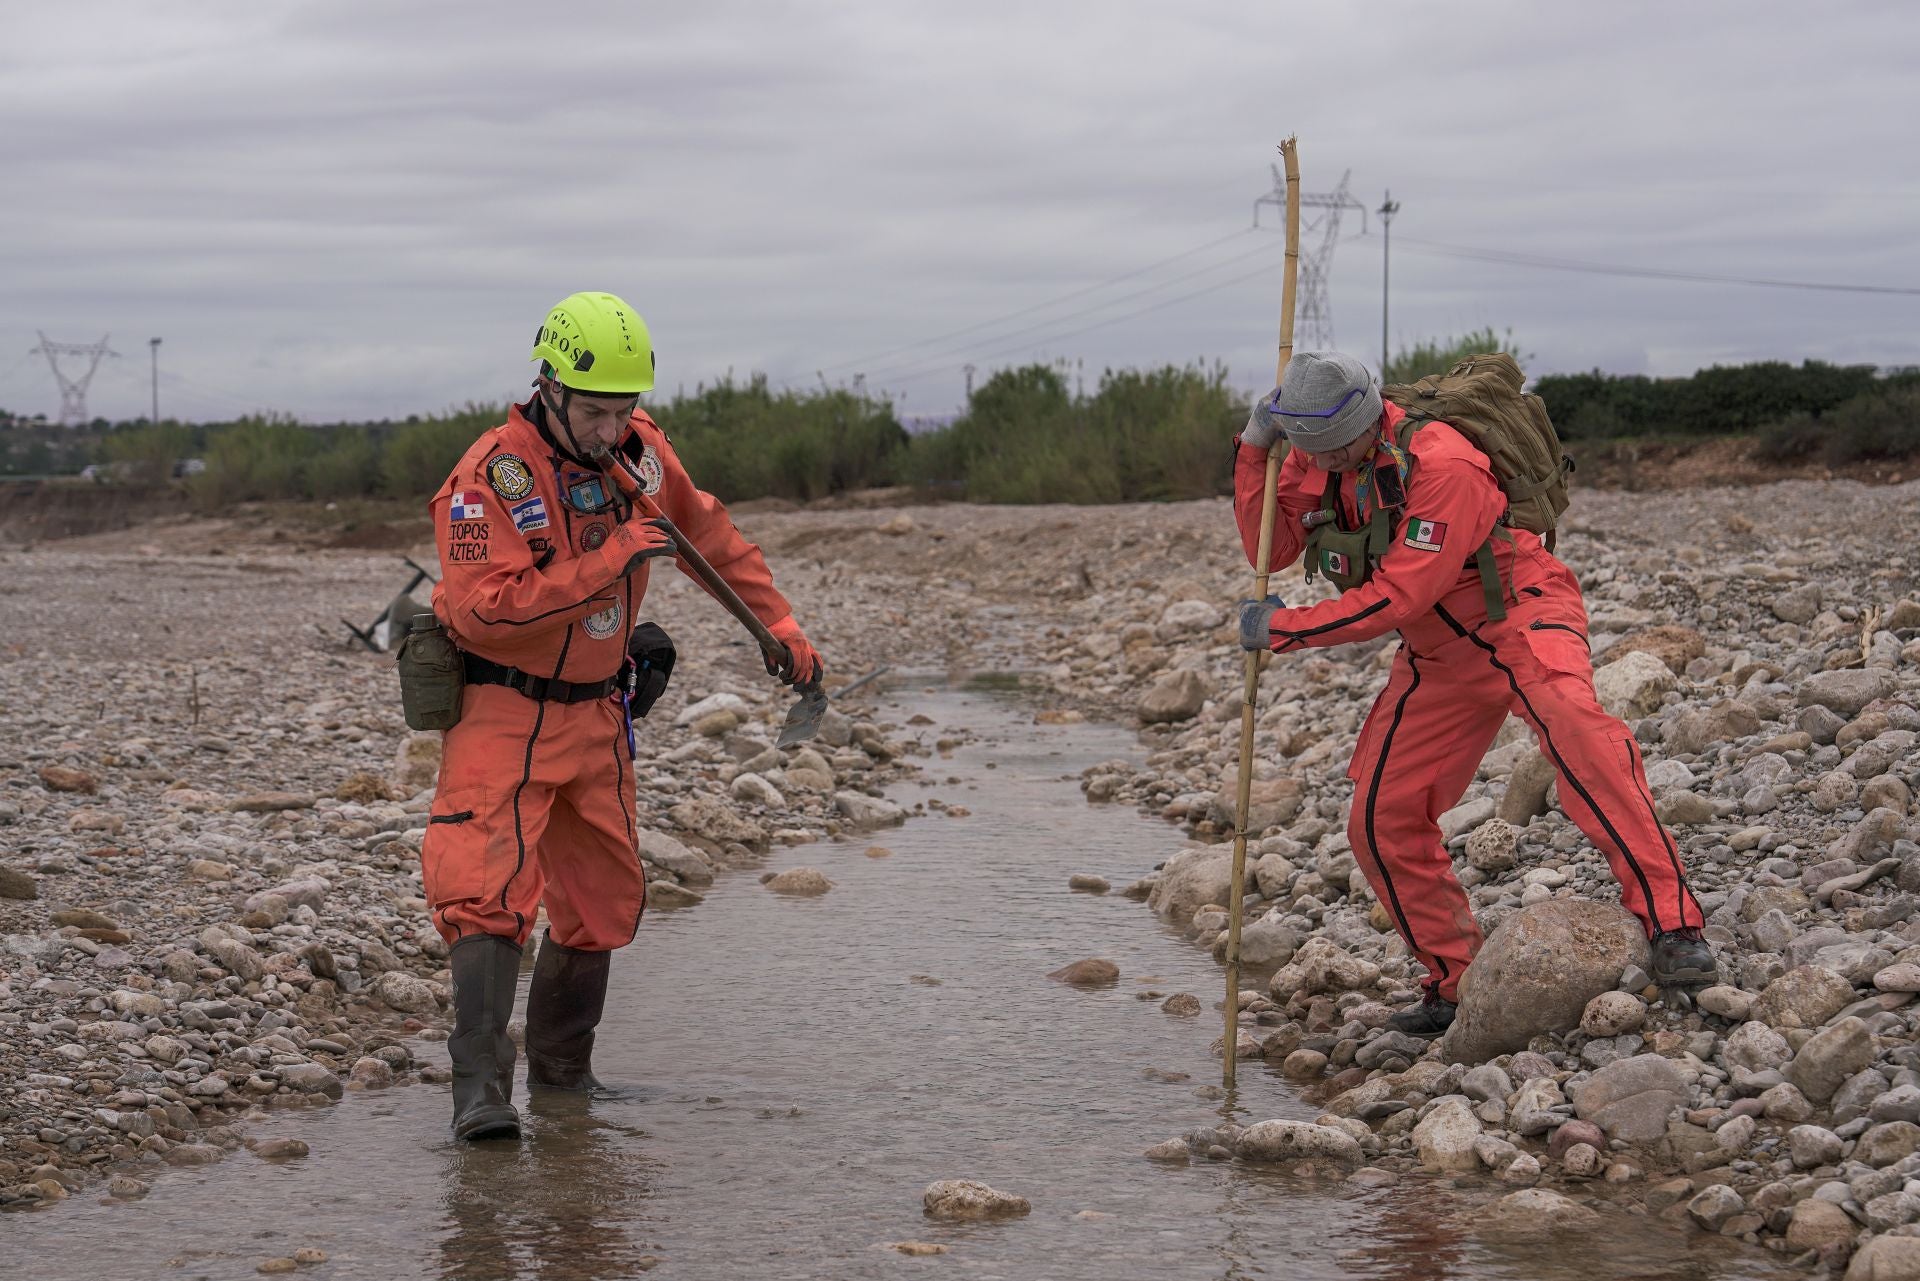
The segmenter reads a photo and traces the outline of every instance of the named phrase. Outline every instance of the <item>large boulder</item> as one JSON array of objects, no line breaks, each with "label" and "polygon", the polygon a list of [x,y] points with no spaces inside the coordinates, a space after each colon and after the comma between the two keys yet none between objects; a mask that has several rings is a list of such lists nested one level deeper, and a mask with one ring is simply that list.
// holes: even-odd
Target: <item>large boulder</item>
[{"label": "large boulder", "polygon": [[1671,716],[1662,726],[1662,737],[1668,751],[1673,754],[1697,754],[1712,746],[1728,742],[1755,733],[1761,725],[1759,716],[1744,704],[1728,700],[1703,708],[1693,708]]},{"label": "large boulder", "polygon": [[1614,990],[1628,965],[1648,968],[1651,953],[1641,923],[1617,905],[1575,900],[1548,900],[1514,912],[1489,938],[1461,980],[1459,1012],[1442,1045],[1443,1055],[1452,1062],[1475,1063],[1524,1049],[1535,1035],[1576,1028],[1589,1001],[1601,993]]},{"label": "large boulder", "polygon": [[1443,1099],[1413,1128],[1412,1140],[1424,1168],[1440,1172],[1468,1172],[1477,1170],[1481,1164],[1474,1145],[1482,1133],[1480,1122],[1473,1113],[1466,1099],[1457,1096]]},{"label": "large boulder", "polygon": [[1188,720],[1197,715],[1206,701],[1208,690],[1204,677],[1198,672],[1190,670],[1163,673],[1141,697],[1136,708],[1140,721],[1147,724],[1170,723]]},{"label": "large boulder", "polygon": [[1796,697],[1801,706],[1821,706],[1847,717],[1858,715],[1867,705],[1878,699],[1891,697],[1898,690],[1898,681],[1891,672],[1878,669],[1865,669],[1822,671],[1811,676],[1796,689]]},{"label": "large boulder", "polygon": [[1848,1078],[1861,1071],[1873,1062],[1877,1052],[1874,1039],[1865,1022],[1857,1017],[1849,1017],[1817,1033],[1805,1042],[1787,1069],[1786,1076],[1806,1097],[1816,1103],[1826,1103]]},{"label": "large boulder", "polygon": [[1651,715],[1661,707],[1663,695],[1677,687],[1677,681],[1672,670],[1655,655],[1641,650],[1632,650],[1594,670],[1594,688],[1602,707],[1612,715],[1623,718],[1636,719]]},{"label": "large boulder", "polygon": [[1637,630],[1623,636],[1607,650],[1608,656],[1616,661],[1627,653],[1639,651],[1651,654],[1677,675],[1684,674],[1687,665],[1694,659],[1704,656],[1706,649],[1706,638],[1700,631],[1681,626],[1666,624]]},{"label": "large boulder", "polygon": [[1656,1054],[1642,1054],[1610,1063],[1592,1074],[1586,1081],[1571,1088],[1571,1098],[1578,1118],[1600,1125],[1609,1138],[1634,1143],[1652,1142],[1665,1136],[1670,1111],[1688,1100],[1688,1076],[1676,1062]]},{"label": "large boulder", "polygon": [[698,796],[670,807],[666,817],[680,829],[720,844],[735,843],[751,846],[763,846],[769,839],[768,829],[758,821],[740,815],[731,807],[709,796]]},{"label": "large boulder", "polygon": [[1152,910],[1180,923],[1186,923],[1199,908],[1211,904],[1226,904],[1230,893],[1232,866],[1231,848],[1227,846],[1195,846],[1178,852],[1168,860],[1148,897],[1148,905]]},{"label": "large boulder", "polygon": [[1374,962],[1349,954],[1325,938],[1316,936],[1307,940],[1293,956],[1288,964],[1275,973],[1270,983],[1270,991],[1274,998],[1283,1001],[1298,993],[1309,995],[1346,992],[1371,987],[1380,977],[1380,966]]}]

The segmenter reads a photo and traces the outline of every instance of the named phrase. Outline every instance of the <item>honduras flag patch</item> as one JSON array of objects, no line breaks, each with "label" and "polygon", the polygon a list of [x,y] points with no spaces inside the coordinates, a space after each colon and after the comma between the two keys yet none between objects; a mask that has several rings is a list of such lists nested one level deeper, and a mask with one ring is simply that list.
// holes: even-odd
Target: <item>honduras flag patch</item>
[{"label": "honduras flag patch", "polygon": [[485,514],[480,495],[462,491],[453,493],[451,497],[450,520],[456,522],[483,519]]},{"label": "honduras flag patch", "polygon": [[507,509],[516,529],[523,534],[549,527],[549,520],[542,495],[535,495],[523,501],[512,505]]}]

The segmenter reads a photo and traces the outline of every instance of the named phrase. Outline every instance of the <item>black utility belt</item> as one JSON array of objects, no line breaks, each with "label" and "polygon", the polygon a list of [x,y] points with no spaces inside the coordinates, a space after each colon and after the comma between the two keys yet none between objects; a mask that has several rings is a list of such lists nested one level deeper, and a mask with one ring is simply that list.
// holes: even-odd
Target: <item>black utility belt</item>
[{"label": "black utility belt", "polygon": [[468,683],[504,686],[533,700],[573,704],[607,698],[622,688],[623,683],[619,675],[597,682],[577,683],[539,676],[508,666],[492,662],[472,653],[463,653],[465,676]]}]

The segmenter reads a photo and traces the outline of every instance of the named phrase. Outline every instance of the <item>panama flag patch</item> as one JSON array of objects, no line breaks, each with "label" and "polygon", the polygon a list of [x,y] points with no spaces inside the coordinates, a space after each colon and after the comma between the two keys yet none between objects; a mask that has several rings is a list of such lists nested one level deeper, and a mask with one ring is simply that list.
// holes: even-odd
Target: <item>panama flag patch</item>
[{"label": "panama flag patch", "polygon": [[485,514],[480,495],[461,491],[451,495],[450,520],[456,522],[483,519]]},{"label": "panama flag patch", "polygon": [[1446,523],[1420,519],[1409,519],[1404,542],[1408,547],[1429,552],[1439,552],[1442,548],[1447,528]]}]

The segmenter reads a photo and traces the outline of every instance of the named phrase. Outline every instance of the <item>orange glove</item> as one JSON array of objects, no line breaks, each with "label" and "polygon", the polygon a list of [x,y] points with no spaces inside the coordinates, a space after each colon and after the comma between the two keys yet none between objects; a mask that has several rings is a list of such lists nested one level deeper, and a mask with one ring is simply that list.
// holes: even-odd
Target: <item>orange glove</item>
[{"label": "orange glove", "polygon": [[768,672],[790,686],[805,687],[818,685],[824,670],[822,661],[793,616],[789,616],[770,626],[769,631],[787,647],[786,663],[778,664],[769,656],[765,657]]},{"label": "orange glove", "polygon": [[659,556],[675,556],[679,546],[665,531],[662,521],[635,515],[614,528],[613,535],[605,544],[604,553],[609,568],[614,568],[621,578],[631,573],[644,561]]}]

